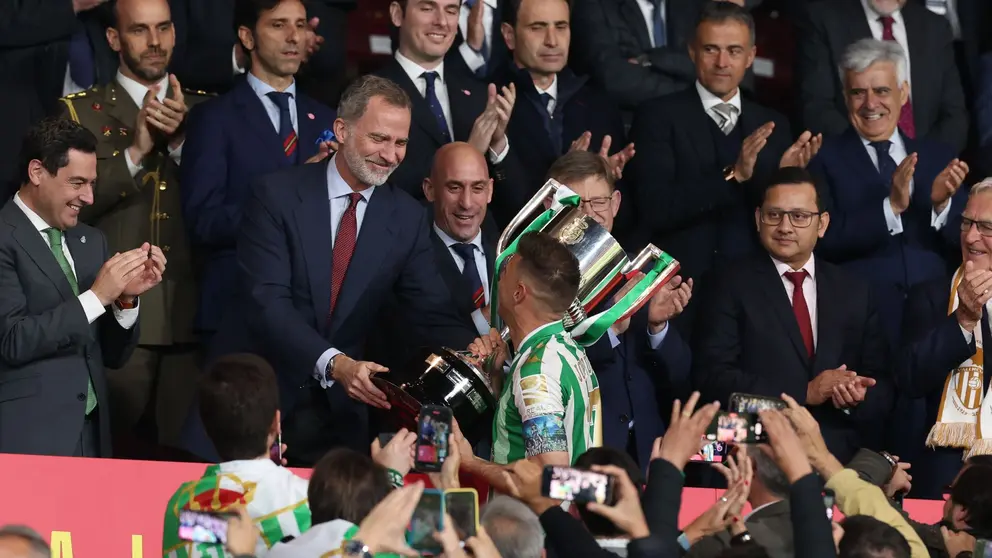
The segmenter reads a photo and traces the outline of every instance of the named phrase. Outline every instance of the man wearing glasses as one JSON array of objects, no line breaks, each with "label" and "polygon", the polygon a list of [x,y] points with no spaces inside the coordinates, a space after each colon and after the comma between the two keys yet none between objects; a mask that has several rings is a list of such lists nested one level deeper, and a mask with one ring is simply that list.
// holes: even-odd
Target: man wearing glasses
[{"label": "man wearing glasses", "polygon": [[[992,296],[992,179],[987,178],[972,188],[961,219],[960,246],[963,264],[952,276],[935,279],[917,286],[910,292],[905,312],[906,346],[897,356],[894,371],[896,383],[909,397],[926,398],[926,425],[931,428],[925,442],[933,451],[925,451],[913,471],[920,480],[914,483],[914,496],[939,499],[942,488],[953,479],[962,465],[962,457],[967,455],[992,454],[992,399],[989,395],[990,374],[984,373],[983,339],[991,338],[988,313]],[[916,441],[922,446],[923,438]]]},{"label": "man wearing glasses", "polygon": [[887,345],[867,283],[812,254],[832,221],[824,206],[822,197],[810,174],[801,168],[788,167],[777,170],[770,178],[759,208],[753,214],[764,253],[725,266],[704,286],[693,339],[693,382],[706,400],[726,402],[734,392],[777,397],[784,392],[807,406],[819,423],[828,448],[842,462],[847,462],[861,446],[880,450],[884,419],[892,400],[887,376]]}]

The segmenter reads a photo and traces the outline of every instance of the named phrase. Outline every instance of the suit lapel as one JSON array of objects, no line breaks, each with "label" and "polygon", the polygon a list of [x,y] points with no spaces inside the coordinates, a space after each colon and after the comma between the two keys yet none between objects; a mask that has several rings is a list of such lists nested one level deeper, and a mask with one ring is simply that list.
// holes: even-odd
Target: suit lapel
[{"label": "suit lapel", "polygon": [[[647,24],[642,12],[637,4],[637,0],[618,0],[620,14],[626,24],[627,29],[632,30],[636,40],[643,51],[650,50],[651,46],[650,37],[648,33]],[[666,11],[665,23],[668,24],[670,18],[675,12],[673,3],[666,3],[665,7]],[[671,25],[667,25],[668,28],[672,28]]]},{"label": "suit lapel", "polygon": [[901,11],[905,24],[909,53],[909,59],[913,61],[910,71],[911,83],[916,84],[911,89],[911,96],[914,119],[916,115],[929,113],[929,99],[926,94],[929,89],[926,85],[933,75],[938,74],[930,67],[929,62],[932,58],[931,47],[927,38],[927,30],[924,22],[919,16],[924,15],[917,12],[916,9],[926,10],[926,8],[913,5],[909,2]]},{"label": "suit lapel", "polygon": [[[118,122],[120,126],[132,130],[137,120],[139,109],[125,89],[116,81],[116,80],[108,85],[105,89],[104,102],[108,107],[108,114]],[[120,130],[111,130],[112,134],[117,134]]]},{"label": "suit lapel", "polygon": [[[463,276],[458,270],[449,249],[431,226],[430,234],[435,253],[439,271],[449,290],[460,316],[468,316],[474,309],[470,307],[469,299],[466,295],[469,290],[465,283]],[[466,262],[470,264],[474,262]]]},{"label": "suit lapel", "polygon": [[431,111],[427,102],[416,86],[397,61],[393,59],[382,71],[383,75],[398,84],[406,91],[412,102],[412,120],[434,140],[438,146],[444,145],[444,141],[436,119]]},{"label": "suit lapel", "polygon": [[67,230],[64,237],[73,261],[73,265],[80,293],[88,290],[95,280],[100,267],[104,263],[100,261],[99,247],[99,239],[95,237],[87,237],[77,228]]},{"label": "suit lapel", "polygon": [[51,281],[56,287],[64,300],[68,301],[76,297],[72,290],[69,282],[44,239],[25,214],[13,201],[9,201],[4,207],[2,212],[5,221],[14,227],[13,236],[32,260]]},{"label": "suit lapel", "polygon": [[[496,251],[498,240],[498,229],[494,223],[487,225],[484,220],[482,228],[482,241],[484,249],[487,267],[487,275],[484,279],[491,287],[492,279],[495,274],[495,265]],[[492,298],[492,292],[489,297]]]},{"label": "suit lapel", "polygon": [[851,165],[856,166],[852,170],[861,176],[870,177],[874,177],[878,186],[888,192],[887,180],[883,180],[878,170],[872,162],[867,149],[874,149],[870,147],[866,148],[861,137],[852,129],[847,130],[842,137],[844,148],[844,159]]},{"label": "suit lapel", "polygon": [[788,297],[781,278],[778,274],[773,262],[770,257],[764,257],[758,265],[759,280],[757,282],[766,299],[767,306],[780,322],[802,362],[808,363],[808,357],[806,348],[799,329],[791,303]]},{"label": "suit lapel", "polygon": [[317,110],[313,106],[313,101],[307,97],[301,95],[297,95],[297,118],[299,133],[298,150],[299,148],[299,161],[303,162],[317,153],[317,147],[316,142],[318,138],[323,130],[332,128],[334,122],[318,122],[316,119]]},{"label": "suit lapel", "polygon": [[304,251],[311,296],[313,303],[317,326],[324,332],[327,326],[327,316],[330,309],[330,287],[332,263],[331,224],[326,175],[327,166],[332,161],[329,157],[324,164],[303,165],[309,177],[297,184],[300,202],[294,213]]},{"label": "suit lapel", "polygon": [[695,87],[690,87],[682,92],[685,113],[689,121],[689,125],[684,128],[686,133],[691,139],[690,143],[697,152],[699,159],[704,164],[716,161],[716,156],[714,140],[711,134],[712,123],[710,118],[703,107],[702,102]]},{"label": "suit lapel", "polygon": [[[446,67],[445,72],[447,90],[452,121],[451,125],[454,133],[454,139],[458,141],[467,141],[476,118],[481,114],[485,106],[487,90],[480,90],[464,80],[453,67]],[[477,89],[474,95],[472,89]]]},{"label": "suit lapel", "polygon": [[843,294],[838,292],[835,288],[836,283],[833,271],[826,263],[818,260],[816,268],[817,345],[814,357],[814,365],[810,371],[811,377],[823,370],[834,368],[840,364],[839,360],[843,342],[843,336],[842,318],[837,304],[830,303],[841,298]]},{"label": "suit lapel", "polygon": [[281,166],[288,166],[289,160],[284,154],[282,142],[267,113],[264,106],[246,79],[240,79],[237,83],[233,92],[235,96],[235,102],[241,107],[240,113],[245,119],[257,138],[265,147],[266,153],[272,153],[272,157],[278,158]]}]

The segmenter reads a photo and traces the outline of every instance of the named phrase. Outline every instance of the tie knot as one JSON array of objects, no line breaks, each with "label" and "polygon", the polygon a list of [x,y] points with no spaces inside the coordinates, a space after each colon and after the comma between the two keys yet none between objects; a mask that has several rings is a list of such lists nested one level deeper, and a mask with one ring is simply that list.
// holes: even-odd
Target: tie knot
[{"label": "tie knot", "polygon": [[883,154],[888,154],[891,146],[892,142],[888,140],[881,141],[873,141],[869,143],[876,151],[876,153]]},{"label": "tie knot", "polygon": [[61,230],[54,228],[47,228],[42,231],[47,235],[52,247],[60,247],[62,244],[62,240],[63,234]]},{"label": "tie knot", "polygon": [[894,23],[894,18],[891,16],[882,16],[877,19],[882,23],[884,29],[891,29]]},{"label": "tie knot", "polygon": [[349,204],[349,209],[357,206],[357,205],[362,198],[362,194],[357,192],[353,192],[348,194]]},{"label": "tie knot", "polygon": [[428,71],[430,72],[425,72],[421,75],[425,80],[428,87],[431,88],[434,86],[435,82],[439,77],[438,73],[434,71]]},{"label": "tie knot", "polygon": [[805,270],[787,272],[784,274],[787,279],[791,281],[796,288],[800,289],[809,273]]},{"label": "tie knot", "polygon": [[475,245],[470,243],[454,243],[451,247],[456,253],[460,257],[467,262],[472,260],[474,256]]},{"label": "tie knot", "polygon": [[277,106],[281,110],[287,110],[289,107],[289,101],[292,96],[293,95],[287,92],[281,92],[274,91],[266,93],[266,96],[270,98]]},{"label": "tie knot", "polygon": [[720,103],[713,106],[713,110],[717,112],[726,118],[730,118],[737,110],[735,106],[729,103]]}]

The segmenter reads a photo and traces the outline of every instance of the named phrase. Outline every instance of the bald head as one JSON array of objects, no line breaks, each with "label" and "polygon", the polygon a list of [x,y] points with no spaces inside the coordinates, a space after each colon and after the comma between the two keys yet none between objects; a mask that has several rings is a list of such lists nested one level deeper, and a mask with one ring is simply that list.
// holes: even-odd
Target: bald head
[{"label": "bald head", "polygon": [[460,242],[470,242],[479,234],[482,222],[485,218],[487,206],[492,196],[492,181],[489,176],[487,164],[482,154],[468,143],[460,142],[453,142],[443,146],[436,152],[430,177],[424,180],[423,187],[426,199],[433,203],[435,223],[451,238]]},{"label": "bald head", "polygon": [[165,76],[175,45],[175,32],[171,18],[170,6],[167,0],[117,0],[113,8],[114,24],[107,29],[106,35],[111,48],[120,54],[120,70],[126,76],[147,86],[155,84]]}]

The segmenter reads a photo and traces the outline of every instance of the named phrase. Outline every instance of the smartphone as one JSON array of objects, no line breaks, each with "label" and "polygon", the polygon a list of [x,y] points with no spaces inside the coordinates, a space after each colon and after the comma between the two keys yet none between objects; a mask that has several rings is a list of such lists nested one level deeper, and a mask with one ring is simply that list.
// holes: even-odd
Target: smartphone
[{"label": "smartphone", "polygon": [[269,455],[271,460],[276,464],[280,466],[283,466],[282,459],[282,450],[281,433],[278,433],[276,439],[273,444],[270,448]]},{"label": "smartphone", "polygon": [[476,490],[472,488],[450,489],[444,492],[444,510],[452,522],[461,542],[476,535],[479,520],[478,505],[478,495]]},{"label": "smartphone", "polygon": [[384,448],[395,436],[396,433],[380,433],[378,437],[380,448]]},{"label": "smartphone", "polygon": [[767,441],[767,436],[757,415],[752,413],[738,413],[721,411],[714,418],[707,431],[706,438],[711,441],[730,443],[763,443]]},{"label": "smartphone", "polygon": [[904,505],[904,498],[905,494],[901,491],[893,495],[892,502],[897,509],[902,510]]},{"label": "smartphone", "polygon": [[443,530],[444,504],[444,498],[442,492],[432,489],[425,489],[422,494],[411,518],[406,534],[408,543],[413,549],[422,553],[433,554],[441,554],[442,548],[439,543],[434,540],[433,533]]},{"label": "smartphone", "polygon": [[726,411],[738,413],[756,413],[767,410],[780,410],[788,408],[786,402],[779,398],[741,393],[734,393],[730,396],[729,405]]},{"label": "smartphone", "polygon": [[614,486],[616,481],[613,476],[601,473],[557,466],[546,466],[543,472],[542,495],[557,500],[581,502],[596,502],[601,504],[610,505],[615,504]]},{"label": "smartphone", "polygon": [[973,558],[992,558],[992,541],[981,539],[977,539],[973,553]]},{"label": "smartphone", "polygon": [[226,544],[228,523],[234,514],[197,511],[184,509],[179,511],[179,520],[178,537],[183,540],[199,543]]},{"label": "smartphone", "polygon": [[823,493],[823,500],[828,520],[832,521],[834,516],[835,494],[833,490],[827,489]]},{"label": "smartphone", "polygon": [[447,407],[432,405],[424,405],[421,409],[418,421],[418,431],[415,458],[415,469],[420,472],[440,472],[448,452],[448,441],[452,423],[452,410]]},{"label": "smartphone", "polygon": [[719,463],[723,462],[726,452],[726,445],[722,442],[709,442],[704,439],[707,443],[701,448],[700,452],[694,455],[690,460],[696,462]]}]

